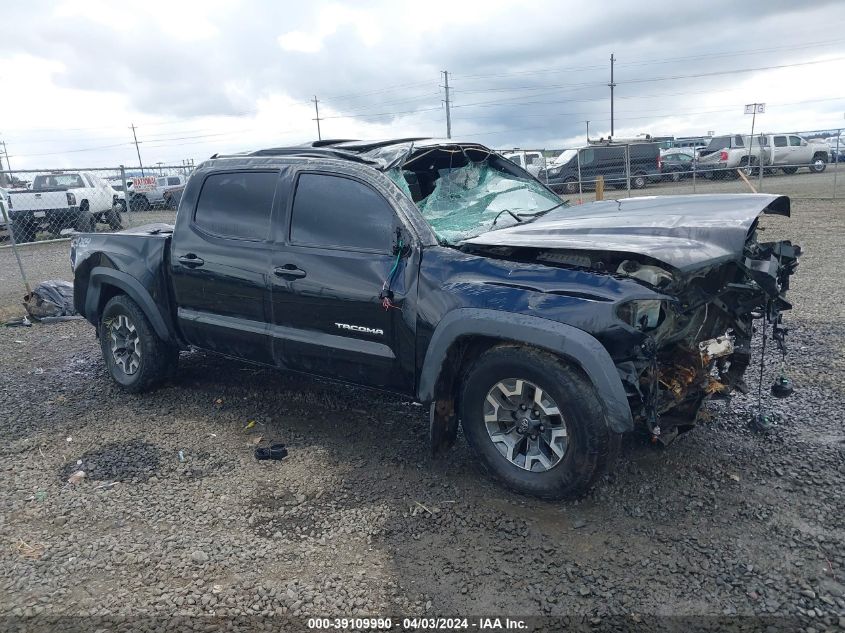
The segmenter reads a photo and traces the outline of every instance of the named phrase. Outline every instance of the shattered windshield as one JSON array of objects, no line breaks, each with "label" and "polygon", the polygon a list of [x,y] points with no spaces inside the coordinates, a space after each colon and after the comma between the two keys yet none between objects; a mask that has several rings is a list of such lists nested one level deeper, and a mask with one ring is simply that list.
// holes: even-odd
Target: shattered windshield
[{"label": "shattered windshield", "polygon": [[521,175],[515,168],[512,172],[506,161],[497,155],[478,151],[450,151],[437,149],[407,161],[401,169],[387,170],[387,174],[415,203],[442,243],[452,245],[490,230],[507,227],[531,219],[533,215],[562,204],[562,200],[533,178]]}]

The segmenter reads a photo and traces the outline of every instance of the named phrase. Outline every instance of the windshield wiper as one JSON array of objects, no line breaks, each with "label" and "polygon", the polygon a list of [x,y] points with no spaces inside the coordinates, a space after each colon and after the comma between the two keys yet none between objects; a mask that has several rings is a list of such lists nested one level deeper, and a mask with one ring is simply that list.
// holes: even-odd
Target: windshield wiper
[{"label": "windshield wiper", "polygon": [[506,213],[515,219],[518,223],[522,223],[523,221],[519,216],[508,209],[504,209],[497,214],[494,219],[491,226],[496,226],[498,220],[500,216]]},{"label": "windshield wiper", "polygon": [[531,213],[525,213],[517,214],[522,218],[528,219],[530,220],[534,220],[548,213],[553,210],[563,206],[569,206],[569,200],[565,200],[549,208],[539,211]]}]

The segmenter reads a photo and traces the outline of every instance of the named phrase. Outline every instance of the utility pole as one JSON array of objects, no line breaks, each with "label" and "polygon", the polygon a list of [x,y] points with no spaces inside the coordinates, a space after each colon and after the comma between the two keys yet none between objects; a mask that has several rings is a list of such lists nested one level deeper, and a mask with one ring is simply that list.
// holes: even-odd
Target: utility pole
[{"label": "utility pole", "polygon": [[314,120],[317,122],[318,140],[322,140],[321,135],[320,120],[318,104],[319,103],[316,94],[313,100],[315,107],[316,118]]},{"label": "utility pole", "polygon": [[3,151],[3,155],[5,156],[9,174],[3,174],[2,171],[3,169],[2,160],[0,160],[0,184],[7,182],[11,185],[12,181],[11,167],[5,141],[0,141],[0,144],[2,144]]},{"label": "utility pole", "polygon": [[136,129],[133,122],[131,127],[133,134],[134,141],[141,171],[141,176],[145,177],[143,165],[139,149],[139,143],[137,139],[136,133]]},{"label": "utility pole", "polygon": [[585,121],[586,125],[586,135],[587,141],[589,144],[590,139],[589,132],[589,125],[590,121],[588,120]]},{"label": "utility pole", "polygon": [[448,79],[449,72],[445,70],[442,73],[444,77],[445,100],[446,118],[446,125],[447,139],[451,139],[451,126],[450,103],[450,91]]},{"label": "utility pole", "polygon": [[614,135],[614,89],[616,85],[614,81],[614,67],[615,57],[613,52],[610,57],[610,82],[608,85],[610,88],[610,124],[611,126],[610,135],[611,141]]},{"label": "utility pole", "polygon": [[155,164],[158,166],[159,170],[159,174],[160,176],[163,175],[162,167],[163,163],[159,161]]}]

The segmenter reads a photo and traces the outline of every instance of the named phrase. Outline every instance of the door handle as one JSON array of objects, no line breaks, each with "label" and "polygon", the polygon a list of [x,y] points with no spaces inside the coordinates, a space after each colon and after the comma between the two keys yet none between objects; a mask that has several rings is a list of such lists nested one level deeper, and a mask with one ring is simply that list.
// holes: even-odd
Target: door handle
[{"label": "door handle", "polygon": [[276,276],[292,280],[306,277],[306,272],[293,264],[287,264],[283,266],[274,268],[273,272]]},{"label": "door handle", "polygon": [[187,254],[179,257],[178,256],[177,261],[181,264],[190,268],[202,266],[204,264],[204,260],[192,253]]}]

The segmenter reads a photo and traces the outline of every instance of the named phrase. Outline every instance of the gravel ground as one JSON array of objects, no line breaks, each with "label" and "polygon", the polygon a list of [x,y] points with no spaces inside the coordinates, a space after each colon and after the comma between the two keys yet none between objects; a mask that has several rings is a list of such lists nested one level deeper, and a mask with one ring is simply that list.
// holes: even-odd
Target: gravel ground
[{"label": "gravel ground", "polygon": [[[632,628],[657,616],[765,616],[789,630],[845,630],[845,372],[845,265],[841,256],[845,209],[840,203],[797,202],[792,219],[765,217],[766,237],[789,236],[806,248],[793,288],[788,372],[797,390],[790,400],[763,399],[780,420],[770,435],[757,435],[745,428],[753,397],[708,405],[710,421],[661,450],[637,436],[626,437],[616,469],[582,502],[548,504],[506,492],[480,475],[462,438],[444,459],[427,456],[427,412],[403,399],[300,376],[273,372],[198,353],[183,354],[179,376],[156,392],[139,396],[122,394],[109,382],[91,326],[81,322],[0,330],[0,455],[0,612],[10,622],[22,616],[113,616],[137,623],[177,615],[253,616],[446,615],[570,616],[587,625]],[[291,454],[282,462],[256,462],[252,452],[258,442],[283,441]],[[79,462],[89,476],[75,486],[66,481]],[[182,623],[207,630],[210,622],[200,617]],[[765,386],[776,376],[774,367],[766,372]]]}]

